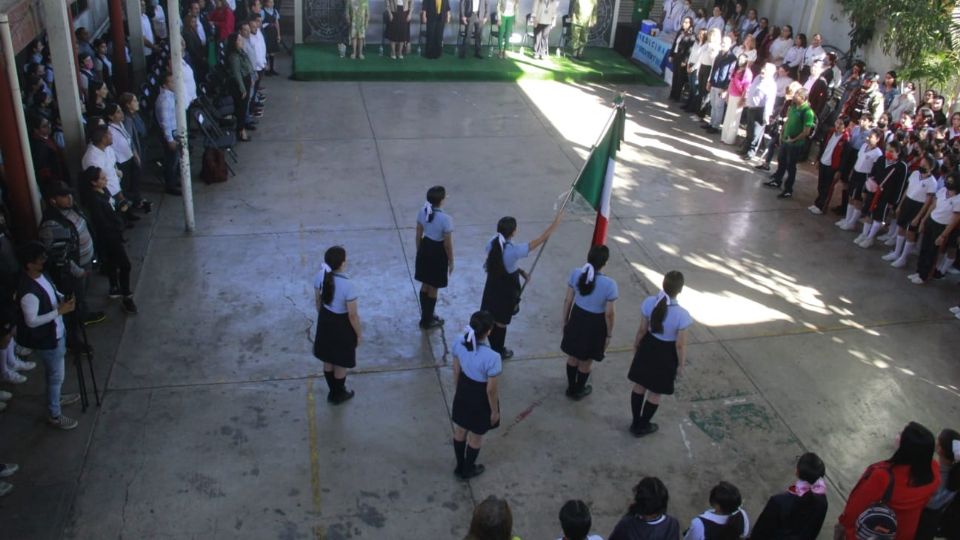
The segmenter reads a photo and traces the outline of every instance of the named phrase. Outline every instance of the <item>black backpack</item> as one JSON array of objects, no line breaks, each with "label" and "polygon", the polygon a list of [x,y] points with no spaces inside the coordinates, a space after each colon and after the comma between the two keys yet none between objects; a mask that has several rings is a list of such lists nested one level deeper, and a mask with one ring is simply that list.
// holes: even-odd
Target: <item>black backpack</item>
[{"label": "black backpack", "polygon": [[895,513],[888,504],[893,495],[894,485],[894,478],[892,467],[888,467],[889,483],[881,499],[868,506],[858,517],[856,521],[856,539],[861,540],[894,540],[897,532],[897,518]]}]

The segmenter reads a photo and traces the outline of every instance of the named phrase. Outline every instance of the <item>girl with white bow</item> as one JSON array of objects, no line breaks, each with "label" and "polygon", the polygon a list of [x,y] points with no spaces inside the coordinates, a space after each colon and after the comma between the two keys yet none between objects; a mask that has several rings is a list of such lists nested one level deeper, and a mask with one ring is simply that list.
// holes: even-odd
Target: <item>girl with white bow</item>
[{"label": "girl with white bow", "polygon": [[346,381],[347,369],[356,367],[355,351],[361,340],[362,332],[357,306],[357,296],[353,284],[344,272],[347,263],[345,249],[339,245],[325,250],[324,262],[314,280],[315,298],[318,317],[314,346],[314,357],[324,362],[324,376],[329,387],[328,402],[338,404],[351,399],[355,391],[346,389]]},{"label": "girl with white bow", "polygon": [[800,540],[816,540],[822,528],[828,508],[828,503],[826,495],[825,466],[821,458],[816,453],[804,453],[798,460],[796,466],[796,481],[785,491],[769,498],[750,535],[751,540],[769,540],[785,538]]},{"label": "girl with white bow", "polygon": [[568,355],[566,367],[568,386],[566,392],[567,397],[578,400],[590,394],[593,388],[586,384],[590,374],[593,361],[602,361],[611,338],[615,318],[614,303],[619,296],[616,281],[601,273],[609,258],[609,247],[602,245],[592,247],[588,255],[588,261],[584,266],[573,269],[570,275],[563,310],[561,350]]},{"label": "girl with white bow", "polygon": [[472,315],[461,339],[455,343],[452,350],[453,360],[453,376],[456,387],[452,408],[452,420],[454,424],[453,444],[456,460],[455,475],[465,480],[476,476],[484,472],[485,466],[476,464],[484,433],[500,425],[500,412],[498,394],[498,378],[502,371],[501,357],[485,342],[495,324],[491,314],[485,311],[477,311]]},{"label": "girl with white bow", "polygon": [[670,271],[663,278],[663,289],[659,294],[646,298],[641,307],[641,319],[635,340],[633,361],[627,377],[635,384],[631,396],[633,419],[630,430],[638,438],[658,431],[658,425],[650,421],[658,409],[661,395],[673,395],[676,378],[682,374],[686,358],[686,330],[694,322],[689,312],[677,303],[677,297],[684,287],[684,275],[677,271]]},{"label": "girl with white bow", "polygon": [[421,282],[420,296],[421,316],[419,324],[422,330],[442,326],[445,321],[434,314],[438,296],[438,289],[445,288],[448,283],[448,276],[453,273],[454,259],[452,238],[453,226],[451,217],[440,209],[445,197],[445,188],[441,186],[433,186],[427,192],[425,206],[417,213],[416,240],[415,280]]},{"label": "girl with white bow", "polygon": [[518,311],[521,287],[520,280],[521,275],[527,283],[530,277],[519,265],[520,260],[547,241],[560,222],[563,214],[562,207],[550,225],[536,238],[528,243],[514,244],[512,240],[517,231],[517,220],[509,216],[501,218],[497,225],[497,233],[486,245],[487,257],[484,265],[487,275],[481,302],[481,309],[490,312],[494,319],[495,323],[489,337],[490,345],[505,360],[513,357],[513,351],[504,347],[507,326]]}]

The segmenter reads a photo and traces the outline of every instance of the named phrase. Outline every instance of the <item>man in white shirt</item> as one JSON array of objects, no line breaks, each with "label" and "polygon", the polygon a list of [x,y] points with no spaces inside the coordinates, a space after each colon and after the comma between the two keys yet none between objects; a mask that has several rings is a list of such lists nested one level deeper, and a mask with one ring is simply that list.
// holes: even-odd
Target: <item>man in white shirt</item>
[{"label": "man in white shirt", "polygon": [[146,4],[144,0],[141,0],[140,4],[141,10],[141,14],[140,19],[144,45],[144,52],[147,57],[151,56],[153,52],[159,49],[155,42],[155,38],[150,18],[146,15]]},{"label": "man in white shirt", "polygon": [[801,77],[802,81],[810,75],[810,69],[814,63],[818,61],[823,62],[826,57],[826,52],[822,47],[822,37],[819,33],[812,36],[810,43],[804,51],[802,63]]},{"label": "man in white shirt", "polygon": [[714,6],[713,11],[713,16],[708,19],[706,26],[707,31],[715,28],[722,33],[724,29],[725,22],[722,16],[722,11],[720,6]]},{"label": "man in white shirt", "polygon": [[113,142],[110,130],[103,124],[92,127],[89,134],[90,140],[82,159],[82,169],[85,170],[92,166],[100,168],[106,176],[108,190],[115,201],[122,201],[123,197],[120,178],[121,174],[117,167],[117,157],[112,147]]},{"label": "man in white shirt", "polygon": [[755,156],[763,136],[765,127],[773,114],[774,105],[777,95],[777,85],[775,81],[776,66],[771,63],[765,63],[758,77],[753,79],[744,97],[745,105],[747,133],[741,153],[746,160],[752,160]]},{"label": "man in white shirt", "polygon": [[259,14],[253,14],[250,20],[250,39],[253,43],[255,56],[250,57],[254,68],[258,75],[257,78],[260,79],[262,71],[267,67],[267,51],[265,39],[261,29],[261,18]]},{"label": "man in white shirt", "polygon": [[164,144],[163,148],[164,154],[163,165],[165,192],[179,197],[182,193],[180,183],[180,151],[174,135],[177,129],[176,116],[176,99],[172,74],[166,73],[163,77],[163,84],[161,88],[155,105],[157,122],[161,131]]},{"label": "man in white shirt", "polygon": [[63,315],[73,312],[75,308],[75,298],[65,299],[43,273],[47,257],[45,248],[36,241],[24,246],[20,252],[20,261],[25,269],[17,289],[21,312],[17,327],[17,343],[34,350],[32,354],[45,366],[47,409],[47,421],[49,425],[62,430],[69,430],[77,427],[78,421],[61,414],[61,406],[75,403],[81,399],[78,394],[60,395],[65,374],[64,360],[66,345]]}]

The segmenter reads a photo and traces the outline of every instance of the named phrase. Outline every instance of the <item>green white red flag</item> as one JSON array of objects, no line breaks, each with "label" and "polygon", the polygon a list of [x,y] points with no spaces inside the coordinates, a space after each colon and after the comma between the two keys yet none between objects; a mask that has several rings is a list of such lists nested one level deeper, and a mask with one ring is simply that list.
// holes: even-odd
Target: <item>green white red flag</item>
[{"label": "green white red flag", "polygon": [[616,162],[616,155],[624,136],[625,116],[625,110],[622,100],[618,98],[613,120],[609,125],[605,134],[589,156],[588,160],[574,186],[575,191],[579,194],[597,211],[597,215],[592,243],[593,246],[605,244],[608,224],[610,216],[610,201]]}]

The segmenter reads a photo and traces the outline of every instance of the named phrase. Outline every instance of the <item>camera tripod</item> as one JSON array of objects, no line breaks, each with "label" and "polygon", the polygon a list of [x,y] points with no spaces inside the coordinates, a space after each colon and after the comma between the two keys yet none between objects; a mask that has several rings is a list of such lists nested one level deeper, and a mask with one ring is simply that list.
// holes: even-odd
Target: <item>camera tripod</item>
[{"label": "camera tripod", "polygon": [[[85,413],[89,406],[89,399],[83,363],[83,358],[86,357],[95,402],[98,407],[102,404],[97,384],[93,362],[93,352],[89,342],[82,317],[86,310],[86,302],[83,302],[82,310],[80,305],[71,313],[64,317],[67,335],[72,339],[68,340],[78,378],[78,388],[81,400],[81,410]],[[67,292],[77,299],[77,289],[83,286],[82,281],[71,274],[64,265],[57,265],[57,276],[61,284],[69,285]]]}]

